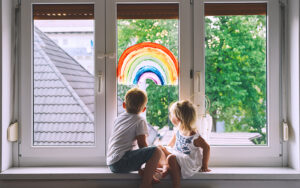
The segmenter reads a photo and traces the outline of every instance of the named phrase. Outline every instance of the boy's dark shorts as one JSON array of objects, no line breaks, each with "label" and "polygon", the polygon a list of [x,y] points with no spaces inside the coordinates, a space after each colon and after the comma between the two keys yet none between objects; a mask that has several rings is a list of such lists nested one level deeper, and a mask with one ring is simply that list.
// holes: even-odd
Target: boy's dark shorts
[{"label": "boy's dark shorts", "polygon": [[109,165],[109,169],[110,168],[112,172],[117,173],[127,173],[132,171],[136,171],[140,169],[143,163],[144,164],[145,163],[151,158],[157,147],[153,146],[151,147],[145,147],[140,149],[134,150],[129,151],[125,153],[123,157],[118,161],[113,164]]}]

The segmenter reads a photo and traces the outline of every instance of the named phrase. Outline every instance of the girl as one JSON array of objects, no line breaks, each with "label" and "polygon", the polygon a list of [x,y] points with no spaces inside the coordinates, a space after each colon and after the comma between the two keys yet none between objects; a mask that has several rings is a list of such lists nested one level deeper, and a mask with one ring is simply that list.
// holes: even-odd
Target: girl
[{"label": "girl", "polygon": [[[186,100],[182,100],[184,101],[179,101],[172,104],[169,109],[170,113],[170,119],[176,129],[175,128],[174,134],[169,143],[167,147],[160,146],[164,153],[167,158],[167,164],[164,164],[170,173],[173,183],[173,187],[180,187],[180,174],[184,179],[192,176],[199,171],[204,172],[209,172],[208,166],[208,162],[210,153],[210,147],[204,139],[197,133],[194,125],[196,121],[196,112],[195,108],[192,103]],[[200,149],[201,147],[203,151],[203,155]]]}]

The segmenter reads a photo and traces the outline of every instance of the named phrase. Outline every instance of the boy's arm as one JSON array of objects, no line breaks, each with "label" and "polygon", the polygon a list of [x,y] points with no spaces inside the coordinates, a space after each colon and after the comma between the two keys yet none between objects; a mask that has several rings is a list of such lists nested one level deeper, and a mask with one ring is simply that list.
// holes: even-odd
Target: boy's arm
[{"label": "boy's arm", "polygon": [[197,147],[201,147],[203,149],[203,153],[202,166],[200,171],[204,172],[208,172],[212,170],[208,169],[208,163],[210,155],[210,147],[208,143],[200,136],[198,136],[200,137],[194,140],[194,145]]},{"label": "boy's arm", "polygon": [[136,135],[137,143],[139,148],[147,147],[148,145],[146,139],[146,135],[138,135],[137,137]]}]

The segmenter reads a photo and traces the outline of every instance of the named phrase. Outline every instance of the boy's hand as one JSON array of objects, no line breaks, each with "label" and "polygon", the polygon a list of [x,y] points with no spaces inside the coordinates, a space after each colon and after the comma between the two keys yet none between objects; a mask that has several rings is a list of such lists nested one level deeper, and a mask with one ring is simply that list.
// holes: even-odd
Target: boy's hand
[{"label": "boy's hand", "polygon": [[212,170],[208,169],[208,167],[204,167],[202,166],[200,170],[200,172],[210,172]]}]

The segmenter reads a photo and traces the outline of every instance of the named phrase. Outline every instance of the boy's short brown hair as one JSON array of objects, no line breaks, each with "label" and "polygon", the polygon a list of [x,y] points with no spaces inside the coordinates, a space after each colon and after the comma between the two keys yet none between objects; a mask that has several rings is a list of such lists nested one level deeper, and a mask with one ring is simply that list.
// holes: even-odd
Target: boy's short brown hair
[{"label": "boy's short brown hair", "polygon": [[144,91],[137,88],[133,88],[129,90],[128,90],[125,96],[125,102],[126,110],[128,113],[132,113],[137,114],[141,112],[146,105],[147,103],[147,95]]}]

